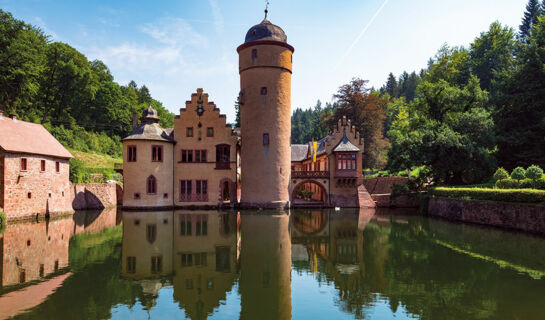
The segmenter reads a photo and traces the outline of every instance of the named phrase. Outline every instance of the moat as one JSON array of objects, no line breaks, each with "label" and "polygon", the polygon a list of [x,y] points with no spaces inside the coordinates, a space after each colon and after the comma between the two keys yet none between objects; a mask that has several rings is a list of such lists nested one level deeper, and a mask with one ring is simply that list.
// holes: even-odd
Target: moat
[{"label": "moat", "polygon": [[100,212],[78,212],[73,216],[45,221],[9,224],[0,238],[1,256],[0,319],[204,319],[539,319],[544,317],[545,285],[545,239],[518,233],[421,217],[409,211],[364,209],[342,210],[292,210],[290,214],[275,212],[166,211],[162,212],[120,212],[113,209]]}]

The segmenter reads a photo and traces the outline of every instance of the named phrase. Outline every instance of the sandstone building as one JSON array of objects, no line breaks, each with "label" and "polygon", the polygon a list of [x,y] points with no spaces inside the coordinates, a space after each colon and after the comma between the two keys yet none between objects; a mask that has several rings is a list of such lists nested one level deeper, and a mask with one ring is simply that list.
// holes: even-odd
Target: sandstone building
[{"label": "sandstone building", "polygon": [[72,194],[69,179],[69,160],[72,156],[42,125],[19,120],[14,117],[5,117],[0,112],[0,210],[6,213],[10,218],[26,216],[39,213],[72,211]]},{"label": "sandstone building", "polygon": [[236,131],[226,123],[226,118],[213,103],[208,101],[208,94],[199,88],[174,119],[174,128],[161,128],[156,111],[151,108],[144,110],[140,123],[128,137],[123,140],[124,160],[124,207],[138,209],[220,207],[238,205],[243,208],[286,208],[290,206],[355,207],[375,205],[363,186],[362,165],[363,140],[350,121],[345,118],[339,120],[334,132],[317,142],[318,149],[314,151],[313,142],[303,145],[291,145],[291,84],[293,47],[287,43],[287,36],[281,28],[273,24],[266,17],[262,22],[250,28],[246,35],[244,43],[237,48],[241,89],[239,95],[241,129]]}]

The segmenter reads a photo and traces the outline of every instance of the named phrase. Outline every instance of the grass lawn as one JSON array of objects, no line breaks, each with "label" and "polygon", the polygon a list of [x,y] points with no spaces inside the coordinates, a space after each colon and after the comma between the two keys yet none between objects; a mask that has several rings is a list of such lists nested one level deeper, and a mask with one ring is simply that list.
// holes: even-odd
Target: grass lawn
[{"label": "grass lawn", "polygon": [[68,148],[71,154],[76,158],[82,161],[87,168],[105,168],[114,170],[114,163],[123,163],[122,158],[115,158],[108,155],[101,154],[95,153],[89,153],[83,152]]}]

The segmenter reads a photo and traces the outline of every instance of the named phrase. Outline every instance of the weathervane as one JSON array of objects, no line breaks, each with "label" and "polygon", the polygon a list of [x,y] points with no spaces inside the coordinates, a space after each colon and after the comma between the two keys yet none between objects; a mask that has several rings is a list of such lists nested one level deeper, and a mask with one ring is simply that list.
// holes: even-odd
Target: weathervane
[{"label": "weathervane", "polygon": [[266,0],[266,7],[264,13],[265,11],[265,20],[267,19],[268,9],[269,4],[269,0]]}]

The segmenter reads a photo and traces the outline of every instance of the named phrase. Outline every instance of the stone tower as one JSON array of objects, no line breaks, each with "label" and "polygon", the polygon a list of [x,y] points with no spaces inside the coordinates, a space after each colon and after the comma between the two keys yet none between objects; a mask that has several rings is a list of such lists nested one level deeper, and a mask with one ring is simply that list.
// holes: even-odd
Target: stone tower
[{"label": "stone tower", "polygon": [[244,44],[240,45],[237,49],[239,56],[239,68],[241,87],[239,98],[241,117],[241,131],[242,145],[241,154],[242,188],[241,203],[242,207],[280,208],[289,206],[289,195],[288,191],[291,167],[291,84],[293,47],[287,43],[287,38],[283,30],[269,21],[266,16],[262,22],[250,28],[246,35]]}]

